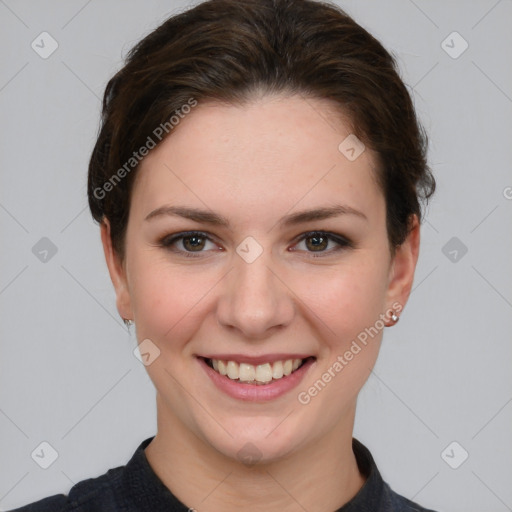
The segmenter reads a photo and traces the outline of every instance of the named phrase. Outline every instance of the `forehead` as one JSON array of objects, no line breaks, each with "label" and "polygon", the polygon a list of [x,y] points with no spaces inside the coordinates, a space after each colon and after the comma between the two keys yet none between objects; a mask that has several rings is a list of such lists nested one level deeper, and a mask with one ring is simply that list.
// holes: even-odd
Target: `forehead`
[{"label": "forehead", "polygon": [[301,97],[266,96],[239,107],[213,102],[201,103],[185,116],[166,139],[146,156],[139,168],[133,196],[135,200],[131,208],[139,208],[141,215],[166,203],[180,202],[220,211],[229,206],[228,217],[235,209],[248,218],[291,210],[296,205],[301,209],[331,202],[346,203],[355,208],[382,212],[384,200],[375,179],[376,156],[367,147],[357,156],[362,147],[354,137],[349,120],[328,101]]}]

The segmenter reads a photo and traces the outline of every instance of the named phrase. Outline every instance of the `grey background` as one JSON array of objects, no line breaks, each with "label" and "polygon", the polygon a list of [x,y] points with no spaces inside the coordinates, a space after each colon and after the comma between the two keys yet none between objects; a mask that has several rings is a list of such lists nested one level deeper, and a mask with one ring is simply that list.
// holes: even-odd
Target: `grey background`
[{"label": "grey background", "polygon": [[[98,230],[86,208],[86,170],[99,122],[100,98],[109,77],[119,68],[127,49],[167,17],[191,4],[183,1],[30,1],[0,0],[0,117],[0,215],[1,237],[0,266],[0,507],[3,511],[58,492],[66,493],[75,482],[104,473],[109,468],[125,464],[140,441],[156,433],[154,390],[143,366],[134,356],[135,336],[125,328],[116,311],[114,294],[103,257]],[[338,2],[398,56],[404,79],[412,89],[418,112],[430,135],[430,160],[439,185],[422,230],[422,244],[413,293],[398,325],[386,330],[379,362],[360,396],[355,435],[371,449],[384,477],[395,490],[439,511],[492,512],[512,510],[512,380],[511,363],[512,291],[512,199],[512,67],[512,2],[508,0],[450,1],[356,0]],[[48,59],[42,59],[30,46],[42,31],[48,31],[60,46]],[[59,453],[49,469],[42,469],[30,455],[45,440]],[[50,239],[58,251],[41,262],[42,237]],[[443,41],[456,30],[470,46],[457,59],[447,54],[461,51],[463,42],[456,36]],[[470,457],[456,469],[449,466],[459,464],[464,449]]]}]

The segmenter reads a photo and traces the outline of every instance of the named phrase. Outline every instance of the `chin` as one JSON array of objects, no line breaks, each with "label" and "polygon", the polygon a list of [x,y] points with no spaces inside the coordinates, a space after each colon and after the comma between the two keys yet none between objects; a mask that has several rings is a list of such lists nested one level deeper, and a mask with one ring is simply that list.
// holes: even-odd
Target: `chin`
[{"label": "chin", "polygon": [[292,431],[291,420],[289,425],[276,428],[282,420],[274,418],[250,418],[244,417],[235,422],[230,423],[226,429],[232,436],[222,429],[218,429],[214,432],[203,432],[204,437],[207,443],[227,458],[249,465],[254,464],[268,464],[287,457],[292,452],[298,448],[304,441],[304,428],[301,428],[301,434]]}]

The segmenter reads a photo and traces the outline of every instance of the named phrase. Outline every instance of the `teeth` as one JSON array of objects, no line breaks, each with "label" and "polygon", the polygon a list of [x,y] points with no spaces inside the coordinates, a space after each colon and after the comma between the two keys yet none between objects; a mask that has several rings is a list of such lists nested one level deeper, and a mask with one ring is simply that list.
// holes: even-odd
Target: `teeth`
[{"label": "teeth", "polygon": [[233,380],[239,380],[240,382],[261,383],[265,384],[291,374],[294,371],[302,364],[302,359],[290,359],[282,361],[277,361],[273,363],[266,363],[255,366],[247,363],[238,363],[234,361],[226,361],[211,359],[212,365],[215,371],[228,377]]},{"label": "teeth", "polygon": [[236,362],[232,361],[228,361],[227,366],[227,376],[231,379],[236,381],[239,377],[239,366]]},{"label": "teeth", "polygon": [[282,361],[275,361],[273,365],[272,375],[274,379],[279,379],[283,377],[283,365]]},{"label": "teeth", "polygon": [[256,372],[255,367],[252,365],[244,363],[241,363],[239,366],[238,378],[242,381],[245,382],[249,382],[255,380]]},{"label": "teeth", "polygon": [[268,363],[264,363],[266,364],[259,365],[256,367],[255,378],[256,381],[267,383],[271,381],[273,377],[272,366]]},{"label": "teeth", "polygon": [[225,362],[221,360],[212,360],[214,369],[215,369],[215,364],[216,362],[218,366],[218,369],[216,369],[221,375],[227,375],[227,367]]}]

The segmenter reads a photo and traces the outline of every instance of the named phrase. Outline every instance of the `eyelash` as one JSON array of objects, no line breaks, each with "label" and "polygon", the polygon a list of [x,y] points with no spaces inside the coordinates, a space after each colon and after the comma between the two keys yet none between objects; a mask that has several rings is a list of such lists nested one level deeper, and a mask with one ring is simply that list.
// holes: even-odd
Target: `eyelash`
[{"label": "eyelash", "polygon": [[[348,239],[337,234],[324,231],[310,231],[302,234],[294,243],[297,244],[308,238],[311,238],[317,236],[324,237],[331,241],[335,242],[339,246],[328,251],[321,251],[317,252],[313,251],[306,251],[316,258],[329,256],[342,250],[353,247],[353,243]],[[159,241],[160,246],[173,252],[182,254],[186,257],[193,258],[203,257],[200,254],[206,251],[197,251],[197,252],[177,250],[170,248],[178,241],[196,236],[203,238],[211,242],[215,243],[214,239],[204,232],[196,231],[189,231],[166,236]]]}]

